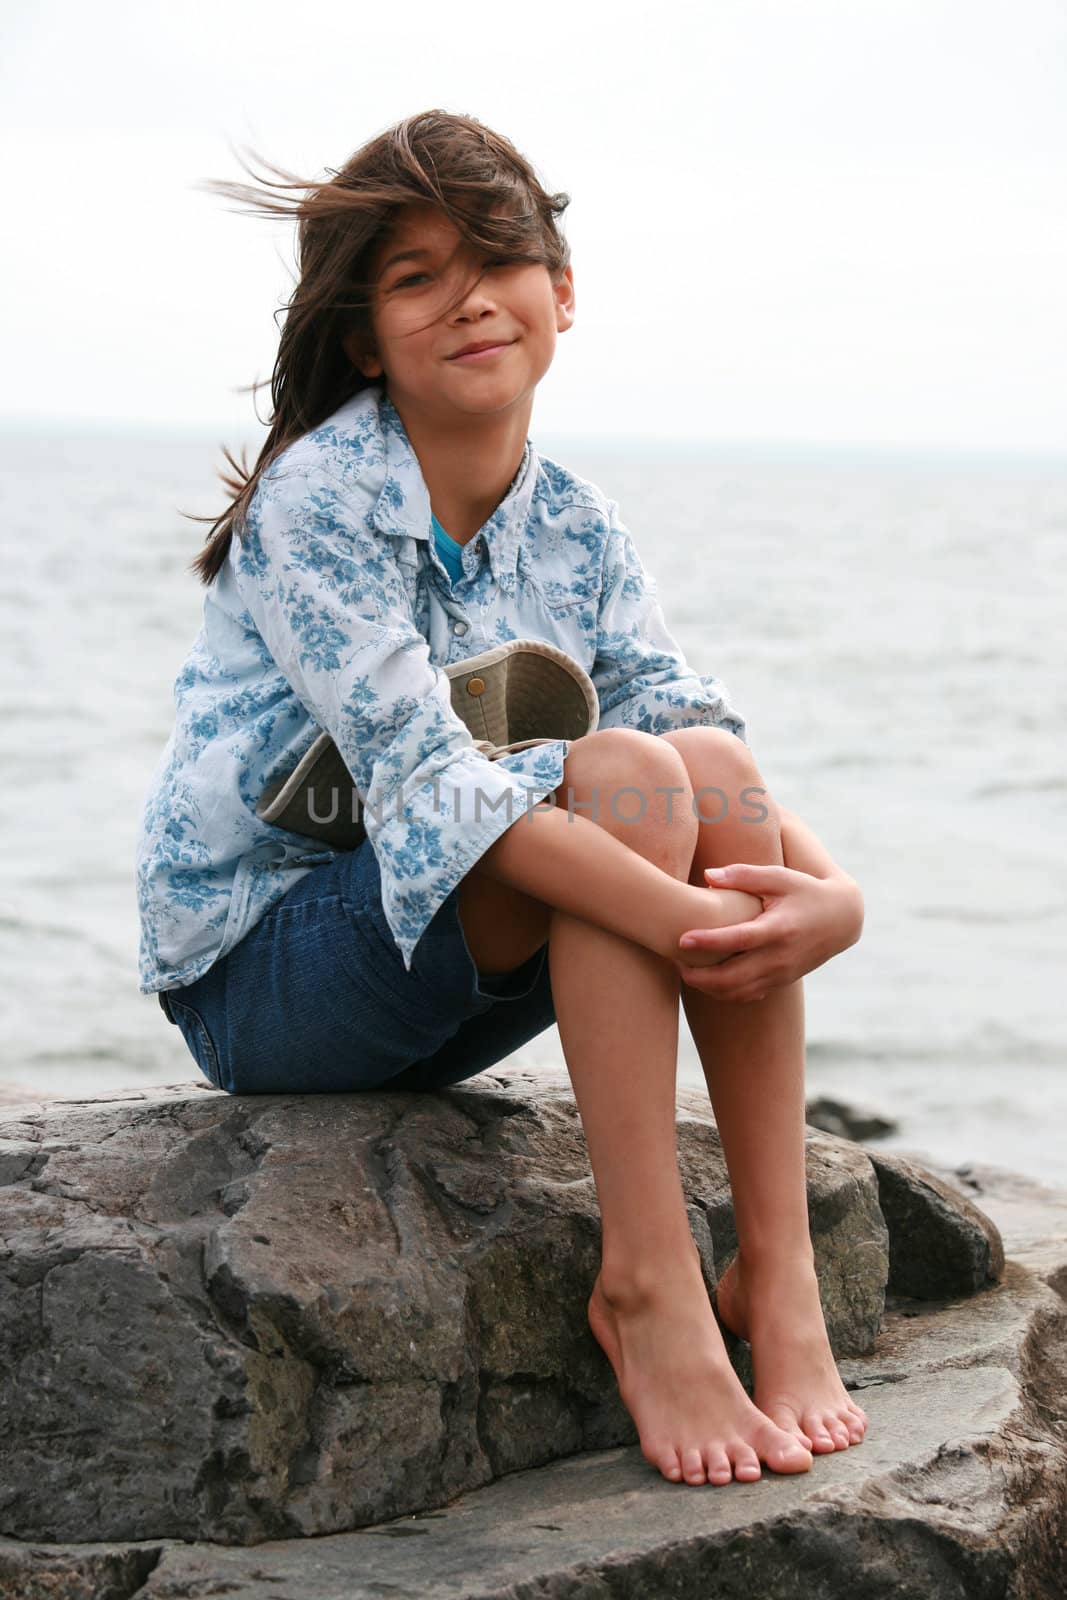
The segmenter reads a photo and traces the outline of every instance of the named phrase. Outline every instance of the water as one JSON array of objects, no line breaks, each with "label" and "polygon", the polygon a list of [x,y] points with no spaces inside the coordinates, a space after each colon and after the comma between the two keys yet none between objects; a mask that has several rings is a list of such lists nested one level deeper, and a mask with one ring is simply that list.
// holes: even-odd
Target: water
[{"label": "water", "polygon": [[[1067,1090],[1062,1000],[1067,922],[1064,628],[1067,463],[734,455],[644,460],[551,442],[533,430],[534,441],[614,496],[659,587],[668,621],[695,666],[723,677],[748,719],[750,743],[770,792],[803,817],[866,892],[863,940],[806,978],[809,1091],[863,1101],[898,1119],[901,1129],[881,1147],[919,1150],[937,1162],[991,1161],[1052,1181],[1067,1182]],[[172,725],[172,682],[199,627],[203,591],[187,571],[204,531],[178,514],[219,512],[216,435],[9,430],[1,436],[4,552],[0,615],[9,661],[1,689],[7,778],[0,790],[0,956],[3,966],[1,1081],[46,1097],[194,1078],[198,1069],[154,1000],[138,993],[133,854],[144,788]],[[555,1029],[518,1053],[523,1063],[564,1065]],[[704,1081],[682,1017],[679,1082]]]}]

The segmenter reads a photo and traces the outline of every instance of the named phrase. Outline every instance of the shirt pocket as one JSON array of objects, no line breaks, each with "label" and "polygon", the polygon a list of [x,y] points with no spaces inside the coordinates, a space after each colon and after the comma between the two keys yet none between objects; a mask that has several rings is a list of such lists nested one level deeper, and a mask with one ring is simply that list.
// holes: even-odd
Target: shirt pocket
[{"label": "shirt pocket", "polygon": [[596,596],[575,591],[562,583],[547,583],[527,575],[525,581],[526,593],[536,599],[551,616],[567,616],[583,608],[590,608],[596,611]]},{"label": "shirt pocket", "polygon": [[595,615],[598,604],[601,575],[589,562],[581,571],[572,571],[557,551],[546,557],[538,557],[522,546],[517,552],[516,575],[520,595],[554,617],[568,617],[584,608]]},{"label": "shirt pocket", "polygon": [[215,1089],[221,1087],[218,1056],[209,1031],[200,1013],[192,1006],[169,995],[168,1002],[172,1017],[201,1070]]},{"label": "shirt pocket", "polygon": [[523,584],[517,616],[509,616],[508,620],[517,634],[536,637],[556,646],[590,672],[595,655],[597,606],[595,598],[561,587],[557,589],[546,586],[535,580]]}]

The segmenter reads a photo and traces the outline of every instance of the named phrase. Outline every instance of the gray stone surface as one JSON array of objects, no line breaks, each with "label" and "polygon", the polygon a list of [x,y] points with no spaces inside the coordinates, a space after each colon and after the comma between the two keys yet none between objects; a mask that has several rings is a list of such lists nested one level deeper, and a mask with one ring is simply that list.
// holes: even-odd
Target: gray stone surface
[{"label": "gray stone surface", "polygon": [[1062,1600],[1062,1554],[1067,1527],[1065,1307],[1045,1283],[1010,1260],[1002,1283],[949,1306],[913,1301],[891,1310],[872,1353],[840,1362],[843,1376],[871,1417],[863,1444],[815,1459],[810,1473],[717,1487],[670,1485],[645,1462],[636,1446],[593,1452],[506,1476],[438,1508],[351,1533],[306,1540],[266,1541],[251,1548],[160,1541],[92,1546],[22,1545],[0,1538],[0,1592],[28,1600],[188,1600],[217,1593],[239,1600],[373,1600],[385,1595],[426,1600],[525,1600],[532,1594],[570,1600],[796,1600],[1024,1600]]},{"label": "gray stone surface", "polygon": [[888,1287],[894,1293],[923,1298],[972,1294],[1001,1275],[1004,1265],[1003,1245],[995,1224],[961,1192],[909,1157],[868,1151],[878,1182],[880,1207],[888,1225],[890,1237],[890,1265]]},{"label": "gray stone surface", "polygon": [[934,1169],[937,1175],[974,1203],[981,1213],[994,1223],[1005,1238],[1010,1236],[1012,1260],[1028,1268],[1060,1294],[1067,1297],[1067,1255],[1062,1244],[1067,1237],[1067,1190],[1054,1188],[995,1165],[971,1163],[953,1172]]},{"label": "gray stone surface", "polygon": [[[495,1477],[582,1451],[632,1443],[637,1435],[585,1313],[599,1261],[599,1214],[580,1121],[566,1073],[493,1072],[439,1095],[234,1096],[189,1088],[11,1110],[0,1117],[0,1164],[5,1238],[0,1263],[0,1533],[47,1540],[187,1538],[235,1543],[346,1530],[438,1505]],[[807,1146],[811,1223],[828,1327],[837,1355],[868,1350],[880,1326],[888,1267],[887,1235],[869,1162],[857,1147],[813,1132]],[[680,1096],[677,1145],[689,1212],[709,1288],[736,1244],[725,1163],[705,1093]]]},{"label": "gray stone surface", "polygon": [[[989,1168],[938,1178],[910,1160],[938,1221],[952,1201],[971,1201],[1003,1228],[1007,1263],[975,1293],[914,1299],[891,1292],[876,1336],[863,1334],[866,1300],[850,1324],[846,1273],[828,1295],[851,1355],[836,1347],[841,1373],[872,1419],[864,1444],[815,1460],[810,1473],[721,1486],[668,1485],[629,1440],[559,1449],[410,1512],[318,1538],[262,1538],[254,1544],[186,1542],[159,1529],[133,1538],[103,1533],[109,1485],[79,1543],[0,1538],[0,1594],[21,1600],[187,1600],[216,1593],[255,1600],[357,1600],[386,1596],[676,1600],[806,1596],[871,1600],[1060,1600],[1067,1517],[1067,1309],[1058,1291],[1067,1275],[1067,1196]],[[439,1144],[415,1100],[400,1113],[360,1101],[362,1138],[377,1140],[378,1166],[371,1166],[345,1097],[235,1101],[190,1087],[95,1106],[46,1108],[46,1121],[5,1122],[0,1160],[12,1193],[35,1196],[15,1240],[9,1226],[0,1271],[47,1260],[46,1246],[78,1251],[59,1266],[85,1262],[80,1301],[70,1294],[63,1309],[113,1333],[98,1352],[121,1369],[134,1350],[131,1326],[174,1357],[166,1332],[178,1309],[148,1291],[176,1227],[199,1220],[203,1289],[164,1289],[196,1319],[218,1263],[228,1262],[245,1298],[214,1323],[213,1347],[233,1359],[270,1435],[269,1384],[249,1377],[270,1336],[317,1329],[372,1328],[385,1375],[396,1324],[379,1287],[373,1324],[362,1324],[338,1287],[330,1203],[341,1175],[362,1163],[393,1232],[392,1263],[404,1282],[439,1290],[419,1241],[449,1239],[481,1308],[463,1327],[494,1360],[494,1378],[550,1347],[517,1324],[543,1320],[546,1274],[527,1264],[553,1249],[555,1276],[568,1276],[586,1238],[588,1179],[580,1128],[561,1106],[564,1090],[500,1070],[448,1093],[462,1103],[435,1108],[449,1136]],[[874,1176],[865,1152],[813,1133],[807,1142],[814,1236],[828,1262],[839,1248],[871,1275],[880,1237],[882,1282],[888,1267],[884,1233],[869,1237]],[[735,1248],[724,1173],[707,1160],[718,1143],[703,1107],[687,1100],[679,1111],[679,1148],[691,1218],[710,1282]],[[110,1254],[138,1262],[142,1294],[127,1303],[126,1332],[108,1311]],[[130,1501],[158,1463],[159,1432],[129,1444]],[[85,1451],[74,1425],[64,1437],[87,1484],[102,1425]],[[255,1256],[237,1226],[249,1211],[275,1250]],[[353,1227],[337,1235],[364,1266],[363,1238],[389,1239],[383,1218],[378,1232]],[[48,1231],[34,1208],[60,1196],[71,1209]],[[182,1390],[185,1405],[213,1413],[219,1389]],[[491,1426],[522,1439],[512,1407],[498,1407]],[[607,1407],[615,1381],[604,1358],[596,1393]],[[249,1413],[215,1420],[240,1422],[249,1451],[255,1434]],[[373,1442],[362,1441],[361,1471],[377,1471]],[[284,1246],[291,1274],[280,1286],[276,1255]],[[105,1197],[126,1207],[80,1217]],[[415,1354],[441,1353],[424,1330]],[[328,1270],[317,1303],[305,1284]],[[136,1243],[111,1232],[123,1216]],[[71,1376],[61,1363],[51,1369],[53,1385]],[[394,1425],[419,1426],[413,1406]],[[530,1244],[499,1255],[500,1240]],[[174,1217],[193,1198],[201,1210]],[[960,1268],[948,1252],[948,1283]],[[115,1390],[97,1392],[102,1411]],[[42,1397],[23,1388],[24,1407]]]}]

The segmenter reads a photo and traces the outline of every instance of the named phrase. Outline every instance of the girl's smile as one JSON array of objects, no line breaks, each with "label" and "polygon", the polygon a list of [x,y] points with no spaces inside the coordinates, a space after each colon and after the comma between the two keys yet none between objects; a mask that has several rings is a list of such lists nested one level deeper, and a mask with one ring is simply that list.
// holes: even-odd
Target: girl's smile
[{"label": "girl's smile", "polygon": [[517,341],[474,345],[459,352],[448,359],[464,363],[479,361],[499,355]]}]

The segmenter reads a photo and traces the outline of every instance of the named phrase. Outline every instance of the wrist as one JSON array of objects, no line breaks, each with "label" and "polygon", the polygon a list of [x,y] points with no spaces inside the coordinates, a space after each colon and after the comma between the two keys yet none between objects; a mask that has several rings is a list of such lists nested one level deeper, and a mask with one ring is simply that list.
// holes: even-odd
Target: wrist
[{"label": "wrist", "polygon": [[656,952],[676,962],[685,958],[685,953],[679,949],[679,941],[683,933],[696,929],[714,929],[751,920],[762,913],[763,903],[759,897],[744,891],[697,886],[675,880],[675,891],[669,899],[665,917],[657,933]]}]

